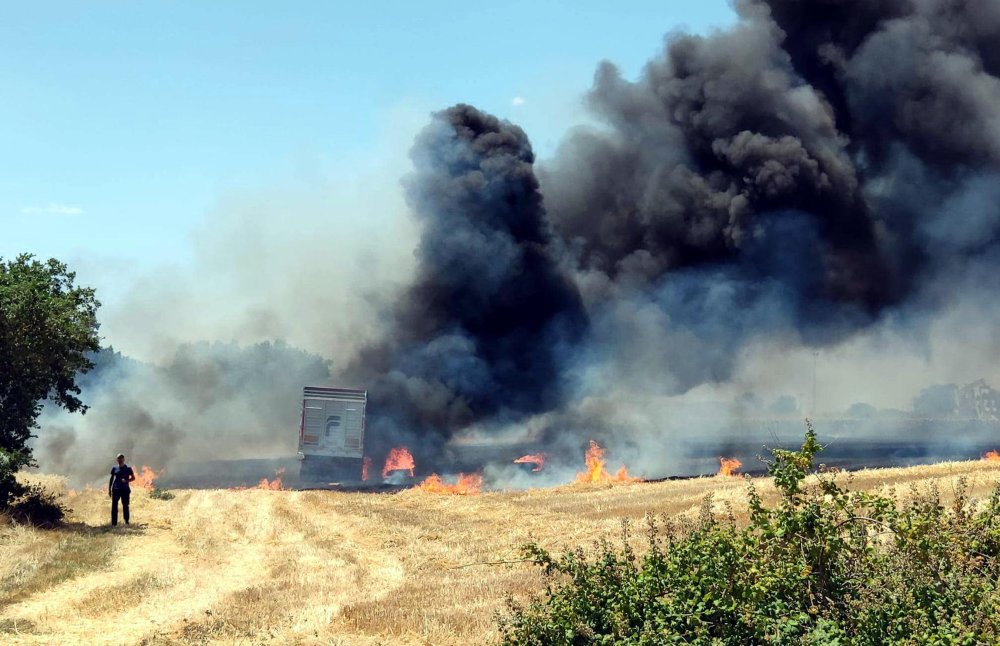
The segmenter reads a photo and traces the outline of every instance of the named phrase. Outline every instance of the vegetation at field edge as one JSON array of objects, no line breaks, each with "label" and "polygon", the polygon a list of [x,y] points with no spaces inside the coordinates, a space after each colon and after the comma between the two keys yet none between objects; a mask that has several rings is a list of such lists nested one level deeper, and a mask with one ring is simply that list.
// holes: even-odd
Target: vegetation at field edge
[{"label": "vegetation at field edge", "polygon": [[499,620],[504,645],[601,644],[830,644],[853,645],[902,644],[974,644],[995,642],[1000,634],[1000,592],[998,588],[1000,545],[1000,488],[981,503],[970,499],[966,478],[959,478],[951,502],[946,506],[934,484],[915,490],[905,504],[892,494],[852,490],[829,472],[807,480],[821,447],[810,424],[799,451],[773,450],[769,471],[780,496],[774,504],[766,504],[751,481],[747,505],[750,524],[740,527],[731,506],[720,515],[707,497],[697,520],[676,522],[669,518],[647,517],[646,549],[640,557],[632,545],[630,523],[623,523],[621,545],[601,541],[592,555],[578,548],[557,556],[537,544],[527,544],[522,552],[549,577],[546,592],[525,605],[512,600]]}]

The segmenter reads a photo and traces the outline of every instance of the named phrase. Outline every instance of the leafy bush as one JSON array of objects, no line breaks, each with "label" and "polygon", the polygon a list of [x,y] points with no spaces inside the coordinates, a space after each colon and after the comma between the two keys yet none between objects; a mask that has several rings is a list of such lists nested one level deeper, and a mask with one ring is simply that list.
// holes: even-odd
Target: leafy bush
[{"label": "leafy bush", "polygon": [[526,557],[545,570],[550,582],[545,595],[525,606],[508,600],[508,612],[499,619],[504,644],[839,644],[843,645],[910,644],[974,644],[992,642],[1000,633],[1000,594],[998,588],[1000,541],[1000,487],[982,505],[969,500],[966,482],[960,481],[954,502],[946,508],[934,487],[915,493],[905,505],[890,496],[847,490],[831,474],[819,473],[814,485],[805,481],[821,448],[809,423],[804,443],[799,451],[773,450],[769,471],[781,496],[775,507],[766,506],[750,483],[749,526],[738,529],[732,511],[719,517],[707,499],[698,521],[682,525],[648,520],[648,549],[639,557],[629,545],[629,524],[624,524],[622,546],[600,543],[595,556],[578,549],[558,557],[533,544],[523,547]]},{"label": "leafy bush", "polygon": [[10,503],[19,496],[23,495],[26,490],[25,486],[17,480],[16,475],[19,470],[25,466],[31,464],[31,457],[29,453],[23,450],[7,450],[0,442],[0,511],[6,511]]},{"label": "leafy bush", "polygon": [[163,500],[170,500],[174,499],[175,495],[171,491],[163,489],[154,488],[150,492],[149,496],[154,499]]},{"label": "leafy bush", "polygon": [[33,525],[37,527],[52,528],[62,524],[69,510],[58,501],[55,495],[38,485],[21,485],[21,491],[8,508],[5,513],[16,522]]}]

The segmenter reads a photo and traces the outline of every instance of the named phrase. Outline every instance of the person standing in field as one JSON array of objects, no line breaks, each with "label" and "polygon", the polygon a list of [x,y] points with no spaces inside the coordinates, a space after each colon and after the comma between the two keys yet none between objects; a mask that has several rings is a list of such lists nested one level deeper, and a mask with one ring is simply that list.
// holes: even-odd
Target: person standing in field
[{"label": "person standing in field", "polygon": [[131,467],[125,464],[125,455],[121,453],[117,455],[117,465],[112,468],[109,483],[109,495],[112,499],[111,520],[112,527],[118,525],[118,503],[121,499],[124,524],[129,525],[129,516],[130,482],[135,481],[135,475]]}]

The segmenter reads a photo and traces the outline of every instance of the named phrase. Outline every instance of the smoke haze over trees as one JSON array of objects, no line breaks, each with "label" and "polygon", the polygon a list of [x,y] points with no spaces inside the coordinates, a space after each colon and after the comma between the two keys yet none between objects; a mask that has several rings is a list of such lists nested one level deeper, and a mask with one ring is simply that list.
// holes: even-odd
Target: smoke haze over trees
[{"label": "smoke haze over trees", "polygon": [[66,415],[56,410],[46,410],[41,421],[44,428],[34,446],[44,469],[71,474],[102,474],[118,451],[158,469],[177,460],[188,461],[295,455],[302,385],[329,381],[329,365],[324,359],[275,341],[247,346],[228,343],[201,343],[181,345],[170,360],[159,366],[136,361],[107,348],[93,355],[94,371],[81,379],[80,385],[91,410],[82,418]]}]

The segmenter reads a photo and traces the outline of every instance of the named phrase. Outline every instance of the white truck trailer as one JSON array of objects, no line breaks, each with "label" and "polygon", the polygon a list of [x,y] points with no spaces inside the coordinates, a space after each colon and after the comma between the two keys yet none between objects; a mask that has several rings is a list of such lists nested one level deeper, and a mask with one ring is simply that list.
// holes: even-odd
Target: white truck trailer
[{"label": "white truck trailer", "polygon": [[365,412],[367,398],[367,391],[354,389],[306,386],[303,391],[303,396],[298,455],[301,461],[300,478],[305,481],[361,481],[364,452]]}]

